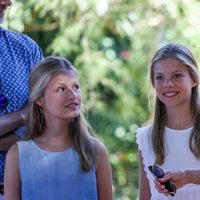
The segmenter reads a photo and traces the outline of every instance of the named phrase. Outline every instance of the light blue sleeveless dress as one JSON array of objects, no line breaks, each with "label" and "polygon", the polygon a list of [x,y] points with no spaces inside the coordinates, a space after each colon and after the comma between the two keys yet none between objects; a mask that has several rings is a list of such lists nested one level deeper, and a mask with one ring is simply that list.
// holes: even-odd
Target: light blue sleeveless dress
[{"label": "light blue sleeveless dress", "polygon": [[80,160],[78,153],[72,148],[66,150],[61,152],[48,152],[38,147],[31,139],[27,141],[23,141],[17,142],[19,151],[19,167],[21,182],[21,200],[98,200],[97,194],[96,169],[94,166],[89,172],[86,172],[81,169]]}]

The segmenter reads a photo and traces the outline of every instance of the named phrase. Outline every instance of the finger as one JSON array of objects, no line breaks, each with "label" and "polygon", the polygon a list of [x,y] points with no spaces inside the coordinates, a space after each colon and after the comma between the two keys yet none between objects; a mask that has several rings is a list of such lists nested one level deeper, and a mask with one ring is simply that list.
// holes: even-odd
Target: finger
[{"label": "finger", "polygon": [[159,190],[158,188],[158,192],[163,194],[167,196],[170,195],[169,191],[166,189],[161,189]]},{"label": "finger", "polygon": [[169,172],[170,173],[165,174],[165,175],[163,178],[159,178],[158,181],[160,181],[162,183],[167,181],[171,179],[172,179],[173,175],[173,174]]},{"label": "finger", "polygon": [[162,184],[160,182],[155,179],[154,178],[154,183],[156,186],[160,186]]}]

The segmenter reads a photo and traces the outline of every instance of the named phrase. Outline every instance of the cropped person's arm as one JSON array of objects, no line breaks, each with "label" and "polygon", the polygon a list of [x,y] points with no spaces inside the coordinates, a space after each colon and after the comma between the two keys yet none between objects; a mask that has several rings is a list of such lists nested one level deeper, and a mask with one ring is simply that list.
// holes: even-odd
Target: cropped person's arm
[{"label": "cropped person's arm", "polygon": [[20,140],[20,139],[14,132],[10,132],[4,136],[1,136],[0,139],[0,151],[8,151],[9,148],[16,142]]},{"label": "cropped person's arm", "polygon": [[14,112],[3,115],[0,116],[0,137],[9,133],[20,127],[25,125],[27,117],[28,109],[29,111],[29,106],[27,105],[21,110],[17,112]]},{"label": "cropped person's arm", "polygon": [[139,176],[140,176],[139,179],[140,180],[139,185],[139,200],[150,200],[151,198],[150,189],[148,180],[146,176],[146,173],[144,169],[143,158],[141,154],[141,151],[139,151],[139,173],[140,171]]},{"label": "cropped person's arm", "polygon": [[25,122],[25,118],[23,112],[24,114],[23,109],[22,111],[9,113],[4,115],[1,115],[0,118],[0,136],[1,136],[5,135],[19,127],[24,126]]},{"label": "cropped person's arm", "polygon": [[112,180],[112,173],[109,159],[108,154],[106,149],[103,145],[99,145],[99,160],[97,168],[97,180],[98,198],[100,200],[113,200]]},{"label": "cropped person's arm", "polygon": [[4,176],[4,200],[20,200],[20,186],[21,188],[20,181],[19,169],[18,156],[18,148],[17,144],[14,144],[10,149],[7,154],[6,158]]}]

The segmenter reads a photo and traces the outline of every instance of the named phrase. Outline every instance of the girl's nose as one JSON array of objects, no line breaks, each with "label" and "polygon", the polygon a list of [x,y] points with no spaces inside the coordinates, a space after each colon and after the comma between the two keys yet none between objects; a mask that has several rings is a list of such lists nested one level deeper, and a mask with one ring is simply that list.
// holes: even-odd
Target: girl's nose
[{"label": "girl's nose", "polygon": [[76,98],[76,94],[74,90],[73,89],[69,89],[67,93],[67,97],[68,99],[72,99]]},{"label": "girl's nose", "polygon": [[164,87],[169,87],[173,86],[173,82],[170,78],[166,78],[164,83]]}]

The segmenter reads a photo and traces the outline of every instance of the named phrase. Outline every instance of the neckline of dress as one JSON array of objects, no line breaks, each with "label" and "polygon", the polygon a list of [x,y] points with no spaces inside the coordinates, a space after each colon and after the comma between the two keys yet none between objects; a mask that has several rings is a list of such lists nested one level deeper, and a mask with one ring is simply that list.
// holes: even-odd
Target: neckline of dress
[{"label": "neckline of dress", "polygon": [[187,128],[183,129],[176,129],[170,128],[166,126],[164,128],[167,130],[171,131],[180,132],[187,132],[192,130],[194,128],[192,127]]},{"label": "neckline of dress", "polygon": [[65,149],[66,150],[58,151],[49,151],[44,149],[37,145],[39,144],[35,143],[32,139],[30,139],[31,143],[39,150],[46,153],[55,153],[53,154],[63,153],[67,152],[73,149],[73,147],[72,146]]}]

